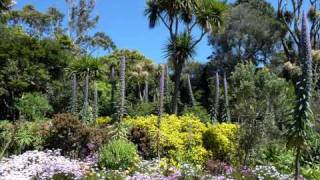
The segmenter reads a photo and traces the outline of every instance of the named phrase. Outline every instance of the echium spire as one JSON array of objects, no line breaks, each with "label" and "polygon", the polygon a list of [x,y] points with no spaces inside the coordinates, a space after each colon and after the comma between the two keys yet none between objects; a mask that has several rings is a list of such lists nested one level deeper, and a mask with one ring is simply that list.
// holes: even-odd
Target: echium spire
[{"label": "echium spire", "polygon": [[312,63],[311,46],[307,23],[308,23],[305,13],[303,13],[303,16],[301,28],[300,49],[300,56],[302,72],[302,75],[297,85],[298,89],[297,88],[298,94],[299,107],[297,110],[300,112],[296,112],[302,116],[307,116],[305,117],[299,117],[302,118],[307,118],[310,114],[310,103],[309,103],[311,95],[312,87]]},{"label": "echium spire", "polygon": [[295,147],[295,180],[300,179],[300,166],[301,152],[302,148],[306,145],[306,141],[310,136],[312,132],[312,111],[310,105],[311,96],[312,88],[312,65],[311,46],[306,15],[303,13],[302,20],[300,41],[299,48],[300,66],[301,64],[302,73],[296,85],[296,97],[297,99],[295,109],[293,122],[289,124],[288,131],[288,140],[289,146]]},{"label": "echium spire", "polygon": [[301,48],[301,58],[303,65],[303,76],[305,76],[306,84],[306,90],[309,92],[307,98],[310,98],[311,94],[312,73],[312,53],[310,40],[310,36],[308,31],[308,27],[307,22],[308,24],[307,17],[303,12],[302,28],[301,31],[301,42],[300,40]]}]

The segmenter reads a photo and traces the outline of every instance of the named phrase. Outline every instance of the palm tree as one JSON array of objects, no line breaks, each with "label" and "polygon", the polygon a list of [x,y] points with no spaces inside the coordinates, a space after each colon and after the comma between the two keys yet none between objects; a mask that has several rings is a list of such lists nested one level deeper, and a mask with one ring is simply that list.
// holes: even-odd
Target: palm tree
[{"label": "palm tree", "polygon": [[[165,51],[169,60],[173,62],[174,74],[174,81],[175,85],[173,98],[172,101],[172,110],[176,115],[178,112],[178,100],[180,85],[180,80],[183,67],[185,63],[195,52],[195,47],[203,38],[207,33],[212,31],[214,27],[220,26],[221,22],[222,13],[226,8],[225,4],[214,0],[147,0],[147,7],[145,10],[145,14],[148,18],[149,22],[149,27],[154,28],[160,21],[166,27],[169,33],[169,43],[168,43]],[[192,35],[196,27],[201,29],[201,35],[195,40]],[[182,34],[180,29],[183,29]]]},{"label": "palm tree", "polygon": [[176,115],[178,112],[178,99],[181,80],[181,75],[183,68],[185,64],[188,59],[192,58],[195,53],[193,46],[193,40],[191,36],[187,33],[185,32],[183,33],[178,35],[174,41],[170,40],[166,48],[167,57],[172,61],[173,66],[175,70],[174,75],[174,80],[175,84],[174,91],[172,106],[173,106],[173,111]]},{"label": "palm tree", "polygon": [[[72,90],[73,90],[72,105],[74,106],[73,102],[76,102],[76,87],[77,83],[75,78],[78,76],[83,79],[84,83],[83,88],[83,95],[84,99],[83,100],[83,104],[82,115],[83,117],[88,115],[89,103],[89,93],[90,81],[91,77],[95,85],[95,79],[97,79],[100,71],[102,71],[100,62],[96,59],[88,56],[84,56],[79,59],[73,61],[70,65],[67,70],[72,74],[73,74],[73,81]],[[97,107],[98,106],[93,106],[95,107],[94,112],[96,113],[98,112]],[[94,104],[98,104],[95,101],[99,98],[95,96],[94,103]]]},{"label": "palm tree", "polygon": [[[148,93],[148,82],[149,72],[147,67],[148,65],[146,61],[142,61],[135,64],[135,65],[133,69],[134,70],[130,72],[130,77],[136,81],[137,81],[138,91],[138,95],[141,102],[143,102],[148,97],[146,97]],[[142,87],[141,87],[143,83],[145,84],[144,90],[142,95]]]}]

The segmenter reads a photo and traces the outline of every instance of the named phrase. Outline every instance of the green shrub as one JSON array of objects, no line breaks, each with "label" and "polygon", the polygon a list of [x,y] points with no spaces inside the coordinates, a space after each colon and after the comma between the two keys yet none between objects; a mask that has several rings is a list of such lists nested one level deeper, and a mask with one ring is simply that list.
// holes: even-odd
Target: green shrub
[{"label": "green shrub", "polygon": [[9,148],[13,140],[14,135],[15,131],[15,126],[11,123],[10,122],[5,120],[1,120],[0,123],[0,159],[5,155],[7,155],[7,151]]},{"label": "green shrub", "polygon": [[131,169],[135,167],[137,165],[139,158],[136,148],[134,144],[126,141],[124,140],[113,140],[101,148],[99,155],[99,163],[101,167],[104,167],[112,169]]},{"label": "green shrub", "polygon": [[235,124],[221,123],[223,124],[220,124],[210,125],[208,129],[203,135],[203,139],[204,147],[211,152],[214,159],[230,161],[235,154],[236,154],[237,148],[237,134],[239,129],[239,125]]},{"label": "green shrub", "polygon": [[320,175],[320,166],[318,165],[314,165],[316,166],[308,166],[302,167],[301,172],[303,176],[307,179],[313,180],[314,178],[314,180],[319,179]]},{"label": "green shrub", "polygon": [[8,121],[1,121],[0,124],[0,157],[6,155],[21,153],[27,150],[35,150],[33,149],[41,150],[43,147],[43,143],[44,139],[43,131],[45,127],[46,122],[37,121],[35,122],[19,122],[15,124],[11,123]]},{"label": "green shrub", "polygon": [[294,153],[291,151],[286,149],[285,143],[281,144],[274,142],[270,142],[272,143],[269,143],[264,146],[262,146],[258,152],[258,157],[256,157],[256,159],[257,163],[262,165],[265,164],[271,164],[276,167],[276,169],[283,173],[290,174],[292,171],[292,166],[294,162]]},{"label": "green shrub", "polygon": [[146,116],[152,114],[154,114],[156,111],[156,107],[154,103],[148,102],[150,103],[143,102],[142,103],[134,104],[131,106],[129,106],[128,111],[128,115],[133,117],[140,116]]},{"label": "green shrub", "polygon": [[195,116],[200,118],[201,122],[206,123],[211,122],[210,116],[207,111],[203,106],[195,105],[197,106],[191,107],[185,107],[182,114],[191,114],[195,115]]},{"label": "green shrub", "polygon": [[38,93],[26,93],[20,98],[16,104],[17,109],[18,108],[22,115],[24,115],[27,120],[38,120],[44,118],[46,114],[52,112],[53,109],[52,108],[48,101],[42,94]]},{"label": "green shrub", "polygon": [[[206,162],[208,153],[202,146],[202,133],[206,131],[206,126],[201,122],[199,118],[193,115],[186,115],[178,117],[174,115],[164,115],[161,120],[160,133],[160,152],[162,157],[168,158],[169,162],[177,166],[183,163],[189,163],[202,165]],[[146,116],[131,118],[129,117],[125,119],[125,123],[132,126],[137,127],[143,128],[147,131],[152,144],[152,148],[153,154],[157,154],[157,139],[158,129],[157,124],[158,116],[150,115],[151,116]]]},{"label": "green shrub", "polygon": [[16,148],[15,148],[18,153],[20,153],[26,150],[32,150],[36,149],[39,150],[43,148],[43,143],[44,141],[42,132],[44,123],[40,122],[25,122],[17,125],[17,129],[15,135],[14,140]]}]

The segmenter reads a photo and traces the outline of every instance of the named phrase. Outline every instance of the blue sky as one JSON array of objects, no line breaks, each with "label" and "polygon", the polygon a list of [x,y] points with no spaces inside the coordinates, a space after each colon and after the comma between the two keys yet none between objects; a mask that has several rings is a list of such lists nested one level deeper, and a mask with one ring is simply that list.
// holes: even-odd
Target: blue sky
[{"label": "blue sky", "polygon": [[[149,29],[146,17],[144,17],[143,13],[145,6],[145,0],[96,0],[97,4],[96,7],[95,14],[100,16],[100,20],[96,27],[95,31],[102,31],[107,33],[113,40],[116,44],[118,48],[124,48],[138,50],[147,57],[158,63],[165,62],[163,51],[163,48],[168,38],[168,31],[161,25],[153,29]],[[17,0],[16,9],[20,9],[27,4],[31,4],[41,11],[46,11],[47,8],[51,6],[56,7],[65,14],[67,12],[65,0]],[[206,58],[211,54],[211,49],[206,38],[204,38],[197,47],[197,53],[194,59],[200,62],[207,62]],[[277,0],[269,0],[269,2],[275,4]],[[99,55],[103,55],[107,52],[100,52]]]}]

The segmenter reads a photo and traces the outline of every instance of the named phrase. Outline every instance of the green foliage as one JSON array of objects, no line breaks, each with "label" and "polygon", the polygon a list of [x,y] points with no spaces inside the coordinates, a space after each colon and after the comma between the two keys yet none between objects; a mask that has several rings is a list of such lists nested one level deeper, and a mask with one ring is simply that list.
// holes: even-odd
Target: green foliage
[{"label": "green foliage", "polygon": [[[30,92],[47,92],[48,100],[54,102],[53,110],[61,110],[63,105],[64,91],[57,93],[55,93],[61,84],[61,80],[64,74],[64,70],[70,59],[69,52],[64,49],[58,41],[50,39],[41,40],[28,36],[20,27],[10,27],[10,28],[1,26],[0,36],[3,37],[0,43],[0,90],[0,106],[6,108],[1,108],[0,113],[0,118],[13,119],[18,117],[18,112],[15,106],[15,102],[25,93]],[[56,94],[51,96],[51,92]]]},{"label": "green foliage", "polygon": [[146,116],[151,114],[155,114],[157,110],[156,109],[155,103],[149,103],[143,102],[141,103],[135,104],[131,106],[129,106],[128,111],[128,115],[133,117],[140,116]]},{"label": "green foliage", "polygon": [[43,133],[45,129],[46,123],[46,122],[37,121],[33,122],[19,122],[15,124],[11,123],[7,121],[2,121],[0,124],[0,157],[7,155],[21,153],[27,150],[39,150],[43,149],[44,135]]},{"label": "green foliage", "polygon": [[46,115],[47,113],[51,113],[53,109],[52,108],[48,101],[42,94],[36,93],[26,93],[19,99],[16,105],[20,112],[29,120],[39,120],[43,119]]},{"label": "green foliage", "polygon": [[320,166],[318,165],[313,165],[315,166],[310,166],[302,167],[301,170],[302,175],[307,179],[313,179],[311,180],[315,179],[315,180],[319,178],[320,176]]},{"label": "green foliage", "polygon": [[232,96],[231,114],[236,116],[241,125],[240,134],[240,149],[243,151],[239,157],[241,159],[241,163],[247,163],[248,158],[250,155],[258,145],[263,143],[263,138],[278,138],[277,136],[273,137],[271,136],[277,134],[279,130],[284,129],[286,122],[292,119],[292,110],[294,103],[294,90],[293,86],[282,78],[278,77],[267,68],[257,69],[253,63],[247,63],[245,64],[239,64],[235,69],[230,78],[230,84]]},{"label": "green foliage", "polygon": [[[169,163],[172,163],[178,165],[177,163],[187,162],[201,165],[205,163],[208,154],[206,150],[202,147],[202,133],[206,131],[206,127],[205,124],[201,123],[200,119],[193,115],[186,115],[178,117],[174,115],[165,115],[161,118],[160,135],[160,144],[161,156],[165,156],[169,159]],[[157,125],[158,117],[153,115],[142,117],[137,117],[133,118],[129,117],[125,119],[125,123],[135,127],[139,127],[147,130],[148,134],[151,138],[152,146],[153,153],[156,154],[157,150],[156,145],[157,134],[158,130]]]},{"label": "green foliage", "polygon": [[185,107],[182,113],[183,114],[192,114],[197,117],[199,117],[202,123],[207,123],[211,122],[210,116],[207,111],[203,106],[197,105],[193,107]]},{"label": "green foliage", "polygon": [[113,140],[109,142],[109,143],[102,147],[99,153],[99,166],[104,167],[112,169],[126,169],[131,170],[129,169],[135,168],[139,160],[139,158],[135,145],[131,143],[124,140]]},{"label": "green foliage", "polygon": [[240,126],[236,124],[232,124],[222,123],[223,124],[218,124],[210,125],[206,132],[204,132],[203,136],[203,140],[204,146],[207,150],[211,152],[214,159],[231,161],[236,154],[238,147],[237,137],[239,130]]},{"label": "green foliage", "polygon": [[258,157],[257,158],[257,163],[262,165],[265,164],[271,164],[276,167],[276,169],[283,173],[290,174],[292,171],[292,166],[294,162],[294,155],[292,151],[286,149],[285,145],[286,144],[282,142],[282,144],[278,142],[273,142],[269,144],[266,144],[260,148],[260,149],[257,153]]}]

